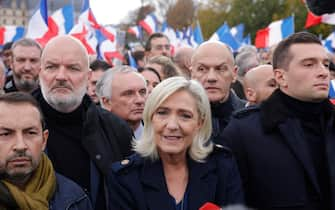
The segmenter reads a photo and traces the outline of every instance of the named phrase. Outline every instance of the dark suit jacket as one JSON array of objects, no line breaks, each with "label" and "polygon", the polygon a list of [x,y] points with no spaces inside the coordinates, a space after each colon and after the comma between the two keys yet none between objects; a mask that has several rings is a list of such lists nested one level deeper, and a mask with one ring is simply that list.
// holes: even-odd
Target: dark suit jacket
[{"label": "dark suit jacket", "polygon": [[[234,153],[240,170],[246,197],[246,204],[251,207],[261,210],[281,209],[308,210],[312,210],[323,209],[317,206],[322,204],[322,198],[316,175],[311,158],[308,152],[308,148],[300,121],[296,118],[286,117],[282,112],[281,104],[276,101],[272,95],[269,100],[259,107],[251,107],[236,113],[224,131],[222,141],[228,142]],[[325,135],[326,149],[331,187],[331,209],[335,210],[335,137],[334,116],[333,111],[329,119]],[[330,104],[329,109],[333,109]]]},{"label": "dark suit jacket", "polygon": [[[129,162],[114,163],[108,181],[108,188],[110,192],[110,210],[159,210],[157,209],[172,210],[176,209],[174,199],[169,195],[165,180],[163,169],[161,161],[153,161],[141,158],[137,153],[129,158]],[[189,180],[187,188],[187,209],[192,210],[198,209],[206,202],[216,203],[218,205],[225,205],[239,203],[243,203],[243,196],[239,174],[236,164],[230,152],[226,150],[221,149],[221,151],[216,151],[211,154],[205,163],[201,163],[188,159],[189,175]]]}]

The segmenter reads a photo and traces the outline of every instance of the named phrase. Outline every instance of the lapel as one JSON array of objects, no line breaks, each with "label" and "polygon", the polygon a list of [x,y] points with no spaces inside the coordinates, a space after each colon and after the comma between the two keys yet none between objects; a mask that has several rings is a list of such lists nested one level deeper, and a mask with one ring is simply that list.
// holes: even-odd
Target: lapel
[{"label": "lapel", "polygon": [[313,167],[312,161],[309,154],[308,155],[307,147],[304,135],[302,134],[304,133],[297,119],[288,118],[285,123],[282,123],[278,125],[280,131],[284,137],[284,140],[292,151],[296,157],[301,163],[314,187],[319,194],[320,194],[320,189],[317,181],[317,177],[315,171]]},{"label": "lapel", "polygon": [[164,208],[165,209],[175,209],[175,204],[172,199],[166,199],[170,197],[167,188],[165,181],[165,178],[162,165],[160,160],[153,162],[146,160],[143,167],[140,175],[140,179],[142,183],[143,187],[145,201],[147,206],[149,210],[155,210]]},{"label": "lapel", "polygon": [[197,209],[205,203],[207,202],[211,202],[215,201],[215,195],[218,179],[216,172],[215,174],[217,165],[215,160],[211,159],[208,160],[204,163],[197,162],[189,158],[188,162],[189,172],[189,181],[187,189],[188,193],[188,209]]}]

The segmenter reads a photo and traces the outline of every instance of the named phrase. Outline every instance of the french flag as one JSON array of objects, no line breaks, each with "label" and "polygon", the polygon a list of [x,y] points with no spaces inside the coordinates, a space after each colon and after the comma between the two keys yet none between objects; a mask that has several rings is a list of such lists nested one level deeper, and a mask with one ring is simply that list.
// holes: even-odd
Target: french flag
[{"label": "french flag", "polygon": [[72,36],[80,40],[85,47],[88,53],[88,54],[92,55],[96,54],[96,50],[98,42],[96,37],[94,31],[90,30],[87,29],[87,26],[82,23],[77,23],[72,29],[69,33]]},{"label": "french flag", "polygon": [[51,17],[57,26],[58,30],[57,28],[58,35],[67,34],[70,32],[73,27],[74,23],[74,10],[72,5],[67,5],[57,10],[53,13]]},{"label": "french flag", "polygon": [[111,26],[101,26],[100,29],[99,29],[103,36],[107,38],[105,39],[107,39],[113,42],[115,41],[115,38],[117,33],[117,29]]},{"label": "french flag", "polygon": [[[49,29],[48,22],[47,2],[47,0],[41,0],[40,3],[39,7],[35,13],[32,16],[29,21],[28,26],[26,37],[38,40],[39,41],[44,41],[52,37],[49,37],[53,35]],[[50,20],[51,22],[52,24],[52,20]]]},{"label": "french flag", "polygon": [[98,43],[98,48],[97,52],[98,58],[105,60],[105,61],[111,65],[113,65],[113,60],[116,59],[123,61],[124,59],[123,55],[117,50],[117,46],[116,41],[112,41],[105,36],[101,31],[97,30],[96,32],[96,36],[99,44]]},{"label": "french flag", "polygon": [[152,13],[148,15],[147,15],[145,19],[140,21],[139,20],[139,24],[150,36],[151,34],[156,32],[158,27],[157,24],[157,20],[156,16]]},{"label": "french flag", "polygon": [[14,42],[19,39],[23,37],[25,31],[24,27],[16,26],[2,26],[4,27],[0,27],[0,46],[3,45],[8,42]]},{"label": "french flag", "polygon": [[134,35],[137,39],[141,39],[142,35],[142,31],[140,26],[131,26],[133,27],[129,27],[128,32],[129,33]]},{"label": "french flag", "polygon": [[90,7],[89,0],[84,0],[81,12],[78,18],[78,22],[81,22],[95,29],[99,29],[100,27],[100,26],[97,22],[95,17]]},{"label": "french flag", "polygon": [[255,42],[255,46],[258,48],[266,48],[278,43],[279,42],[290,35],[294,33],[294,18],[295,17],[291,16],[290,17],[277,21],[273,22],[266,28],[258,30],[256,34]]},{"label": "french flag", "polygon": [[321,23],[327,23],[325,24],[335,25],[335,13],[329,14],[325,14],[321,16],[314,15],[312,12],[308,11],[308,12],[305,24],[305,28],[308,28],[312,26],[317,25]]}]

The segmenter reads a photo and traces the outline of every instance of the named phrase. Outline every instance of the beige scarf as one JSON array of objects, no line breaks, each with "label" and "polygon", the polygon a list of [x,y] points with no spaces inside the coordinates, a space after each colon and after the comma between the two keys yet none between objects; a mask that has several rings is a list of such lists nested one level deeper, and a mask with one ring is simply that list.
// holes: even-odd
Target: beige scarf
[{"label": "beige scarf", "polygon": [[37,210],[35,209],[44,210],[49,210],[49,201],[52,197],[55,191],[56,187],[56,178],[54,170],[51,162],[45,154],[43,153],[41,157],[41,160],[39,165],[30,179],[23,190],[10,183],[6,181],[2,181],[7,187],[12,196],[15,200],[20,209],[29,210]]}]

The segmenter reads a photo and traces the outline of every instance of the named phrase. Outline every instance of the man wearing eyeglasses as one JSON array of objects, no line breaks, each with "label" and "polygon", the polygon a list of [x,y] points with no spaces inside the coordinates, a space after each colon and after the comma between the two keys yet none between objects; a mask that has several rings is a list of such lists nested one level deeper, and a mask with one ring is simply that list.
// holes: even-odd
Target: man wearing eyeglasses
[{"label": "man wearing eyeglasses", "polygon": [[146,60],[154,56],[161,55],[166,56],[171,58],[171,46],[169,38],[165,35],[161,33],[153,33],[148,39],[145,45],[145,54]]}]

